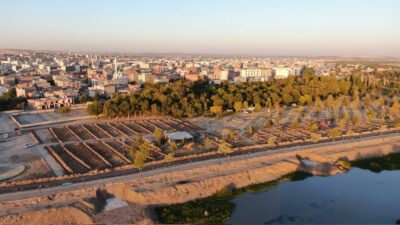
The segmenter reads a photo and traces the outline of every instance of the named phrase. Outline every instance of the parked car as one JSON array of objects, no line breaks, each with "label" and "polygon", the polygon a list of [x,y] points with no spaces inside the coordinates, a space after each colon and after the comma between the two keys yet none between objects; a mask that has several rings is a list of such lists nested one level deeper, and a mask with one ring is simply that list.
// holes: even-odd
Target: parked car
[{"label": "parked car", "polygon": [[28,144],[26,144],[25,147],[28,148],[32,147],[36,144],[30,143]]}]

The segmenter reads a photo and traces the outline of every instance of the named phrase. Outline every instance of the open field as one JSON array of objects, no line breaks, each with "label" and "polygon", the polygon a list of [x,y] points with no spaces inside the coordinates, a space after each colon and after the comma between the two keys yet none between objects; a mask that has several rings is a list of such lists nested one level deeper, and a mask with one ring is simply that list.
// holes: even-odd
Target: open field
[{"label": "open field", "polygon": [[81,109],[75,108],[75,109],[71,111],[68,115],[69,116],[65,116],[59,113],[57,113],[51,110],[49,110],[45,112],[35,112],[37,111],[30,112],[26,112],[14,114],[12,115],[16,121],[17,121],[22,125],[27,125],[54,121],[66,119],[71,119],[78,118],[86,116],[88,116],[88,114],[85,109]]}]

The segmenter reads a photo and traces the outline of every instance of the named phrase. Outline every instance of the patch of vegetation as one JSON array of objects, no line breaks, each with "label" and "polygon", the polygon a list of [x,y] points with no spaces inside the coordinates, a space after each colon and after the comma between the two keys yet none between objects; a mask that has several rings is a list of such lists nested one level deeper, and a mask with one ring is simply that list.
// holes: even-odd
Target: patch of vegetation
[{"label": "patch of vegetation", "polygon": [[16,91],[14,87],[12,90],[11,88],[8,92],[4,93],[3,94],[0,98],[0,111],[11,110],[15,110],[15,109],[19,110],[22,109],[22,105],[25,104],[26,106],[27,102],[26,98],[16,96]]},{"label": "patch of vegetation", "polygon": [[158,216],[158,222],[166,224],[190,224],[203,225],[214,224],[212,225],[222,224],[227,220],[228,220],[235,207],[231,200],[248,192],[259,192],[273,189],[280,183],[288,181],[296,181],[304,179],[311,176],[310,174],[301,172],[296,172],[284,176],[277,180],[269,182],[258,184],[248,186],[248,187],[237,189],[226,187],[209,197],[188,202],[185,203],[159,207],[155,209]]},{"label": "patch of vegetation", "polygon": [[394,153],[386,156],[363,159],[358,160],[354,161],[351,163],[353,167],[357,167],[363,169],[367,169],[374,172],[380,172],[384,170],[399,170],[400,168],[400,153]]},{"label": "patch of vegetation", "polygon": [[351,168],[352,164],[350,161],[344,160],[338,160],[336,163],[336,165],[341,166],[343,169],[348,170]]}]

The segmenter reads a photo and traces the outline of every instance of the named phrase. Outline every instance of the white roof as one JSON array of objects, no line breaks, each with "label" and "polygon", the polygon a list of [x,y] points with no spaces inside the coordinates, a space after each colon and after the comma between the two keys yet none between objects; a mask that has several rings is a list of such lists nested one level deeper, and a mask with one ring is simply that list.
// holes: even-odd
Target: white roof
[{"label": "white roof", "polygon": [[128,206],[128,203],[125,201],[121,200],[117,198],[111,198],[106,200],[107,202],[107,204],[104,209],[105,211],[109,211],[115,209],[123,207]]},{"label": "white roof", "polygon": [[174,140],[175,140],[192,139],[193,137],[192,135],[187,132],[183,131],[182,132],[178,132],[168,133],[166,135],[169,139]]}]

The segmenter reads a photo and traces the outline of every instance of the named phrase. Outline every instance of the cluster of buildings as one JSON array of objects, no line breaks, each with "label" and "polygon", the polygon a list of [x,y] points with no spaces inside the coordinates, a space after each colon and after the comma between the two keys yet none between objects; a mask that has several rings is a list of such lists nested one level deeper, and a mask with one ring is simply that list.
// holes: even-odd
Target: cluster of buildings
[{"label": "cluster of buildings", "polygon": [[[167,84],[171,81],[179,79],[194,81],[207,78],[211,82],[217,83],[224,81],[231,82],[266,81],[272,78],[279,79],[286,78],[291,75],[300,77],[306,67],[313,68],[318,75],[328,75],[338,70],[336,63],[320,59],[275,58],[195,57],[152,57],[97,55],[73,53],[38,52],[25,52],[12,54],[0,53],[0,95],[11,88],[15,88],[18,96],[27,97],[30,106],[36,109],[50,109],[73,104],[79,101],[79,96],[86,95],[92,97],[96,95],[110,97],[118,93],[129,93],[138,91],[143,83],[153,83]],[[346,74],[351,68],[340,66],[339,70]],[[367,72],[373,72],[372,68],[366,68]]]}]

